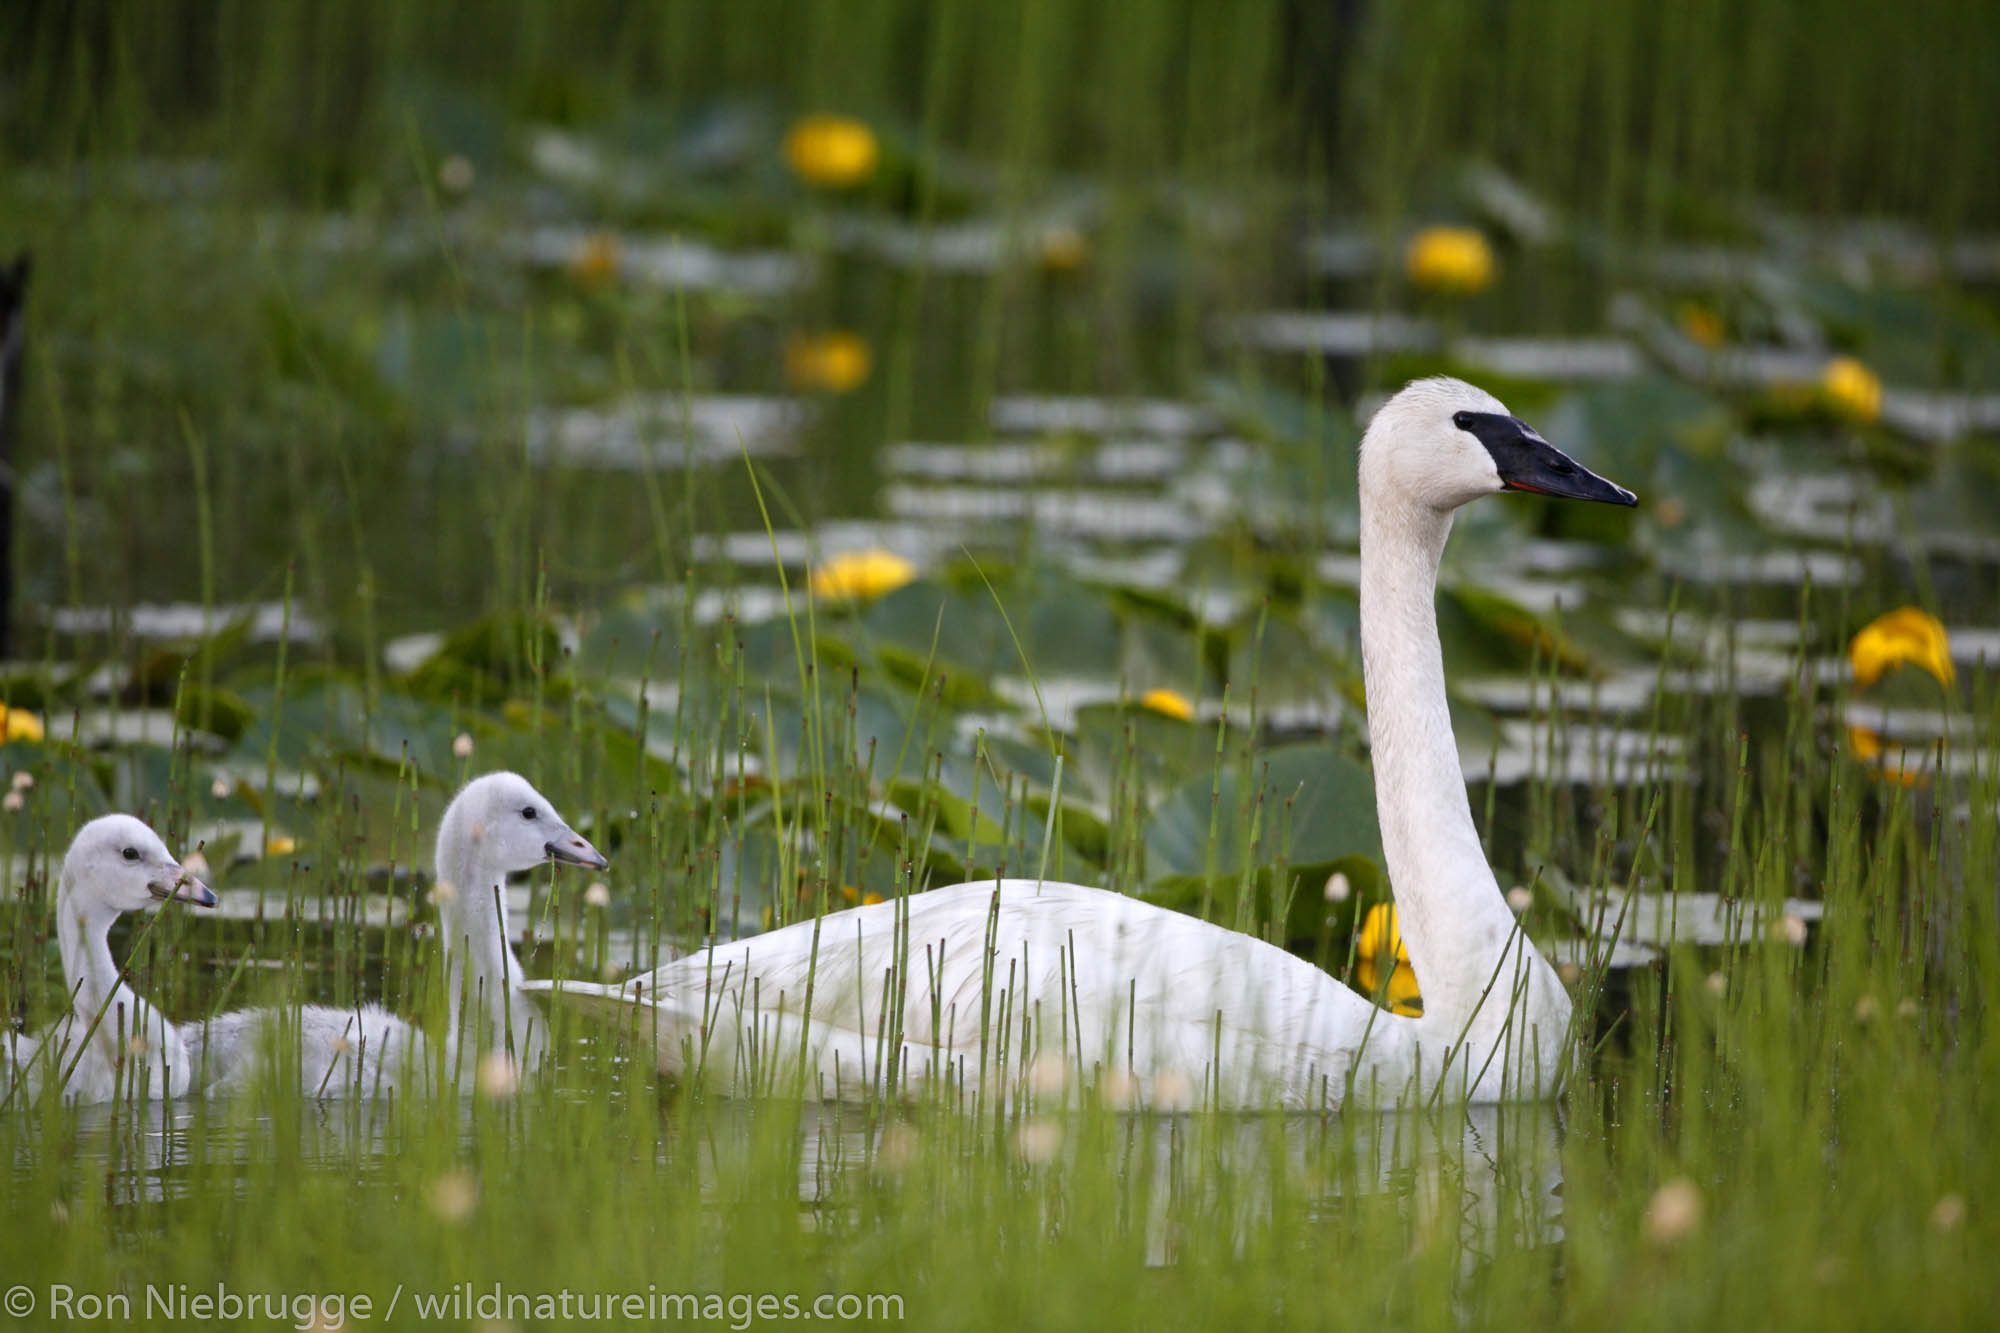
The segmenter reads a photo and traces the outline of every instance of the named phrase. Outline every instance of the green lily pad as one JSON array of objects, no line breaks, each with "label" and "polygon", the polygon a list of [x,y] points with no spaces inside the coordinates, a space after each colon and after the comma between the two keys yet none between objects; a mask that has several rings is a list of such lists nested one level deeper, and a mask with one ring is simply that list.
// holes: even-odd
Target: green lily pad
[{"label": "green lily pad", "polygon": [[[1372,776],[1359,762],[1329,746],[1317,743],[1284,746],[1250,756],[1247,775],[1234,765],[1223,772],[1218,786],[1208,777],[1197,778],[1179,787],[1155,808],[1146,826],[1147,874],[1154,882],[1179,877],[1228,876],[1284,862],[1294,867],[1327,866],[1353,855],[1379,860],[1381,852]],[[1254,818],[1259,830],[1254,849],[1246,837]],[[1289,842],[1281,840],[1288,805]],[[1212,808],[1215,828],[1213,846],[1209,840]]]}]

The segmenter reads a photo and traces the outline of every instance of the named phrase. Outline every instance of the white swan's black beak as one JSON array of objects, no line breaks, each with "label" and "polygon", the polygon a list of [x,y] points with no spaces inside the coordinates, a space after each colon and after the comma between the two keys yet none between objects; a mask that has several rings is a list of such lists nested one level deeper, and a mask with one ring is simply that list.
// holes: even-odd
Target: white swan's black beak
[{"label": "white swan's black beak", "polygon": [[1636,506],[1636,494],[1589,471],[1547,442],[1531,426],[1511,415],[1462,411],[1454,414],[1454,424],[1476,437],[1493,458],[1504,489],[1572,499]]},{"label": "white swan's black beak", "polygon": [[163,878],[147,882],[147,891],[160,900],[174,900],[187,902],[197,907],[210,908],[216,906],[219,900],[214,892],[201,880],[180,870],[173,878]]},{"label": "white swan's black beak", "polygon": [[599,870],[607,869],[609,864],[607,859],[586,840],[572,831],[567,831],[559,838],[545,844],[545,850],[550,859],[562,863],[577,865]]}]

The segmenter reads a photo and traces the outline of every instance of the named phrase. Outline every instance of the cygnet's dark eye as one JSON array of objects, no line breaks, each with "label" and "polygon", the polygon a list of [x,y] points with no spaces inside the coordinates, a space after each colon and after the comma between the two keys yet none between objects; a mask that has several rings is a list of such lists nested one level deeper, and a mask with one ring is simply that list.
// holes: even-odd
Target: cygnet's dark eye
[{"label": "cygnet's dark eye", "polygon": [[129,862],[137,862],[140,858],[140,853],[136,848],[128,846],[122,850],[122,855],[125,860]]},{"label": "cygnet's dark eye", "polygon": [[538,819],[538,813],[536,808],[532,806],[527,806],[522,809],[521,814],[524,820],[531,821]]}]

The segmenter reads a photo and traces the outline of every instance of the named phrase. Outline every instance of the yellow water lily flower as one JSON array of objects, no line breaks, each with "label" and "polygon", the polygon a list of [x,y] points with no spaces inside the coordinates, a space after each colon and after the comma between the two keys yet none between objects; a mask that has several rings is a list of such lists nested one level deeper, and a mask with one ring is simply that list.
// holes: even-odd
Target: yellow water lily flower
[{"label": "yellow water lily flower", "polygon": [[1724,342],[1725,330],[1721,319],[1712,311],[1698,302],[1688,301],[1681,304],[1676,313],[1676,322],[1681,332],[1691,341],[1704,349],[1714,349]]},{"label": "yellow water lily flower", "polygon": [[1393,959],[1386,996],[1390,1011],[1401,1015],[1414,1016],[1422,1013],[1422,1003],[1415,973],[1398,928],[1396,912],[1393,904],[1379,903],[1371,907],[1366,915],[1356,940],[1356,983],[1372,997],[1381,986],[1381,966]]},{"label": "yellow water lily flower", "polygon": [[1190,701],[1178,692],[1167,688],[1155,688],[1144,692],[1139,701],[1141,706],[1152,711],[1183,721],[1193,721],[1195,711]]},{"label": "yellow water lily flower", "polygon": [[282,857],[294,854],[298,848],[298,842],[289,835],[278,834],[268,839],[265,845],[266,856]]},{"label": "yellow water lily flower", "polygon": [[842,886],[840,890],[841,895],[848,903],[855,903],[863,906],[879,904],[885,900],[880,893],[872,891],[863,891],[854,886]]},{"label": "yellow water lily flower", "polygon": [[[1389,978],[1386,997],[1387,1006],[1392,1013],[1404,1016],[1419,1016],[1423,1013],[1422,1000],[1413,968],[1407,962],[1396,965]],[[1380,981],[1377,962],[1364,960],[1357,963],[1355,980],[1360,989],[1371,998],[1378,992]]]},{"label": "yellow water lily flower", "polygon": [[1896,744],[1893,757],[1886,757],[1886,748],[1880,734],[1867,727],[1850,724],[1847,733],[1848,745],[1858,760],[1871,766],[1871,776],[1886,779],[1908,787],[1926,782],[1930,775],[1924,767],[1910,767],[1906,761],[1918,758],[1910,747]]},{"label": "yellow water lily flower", "polygon": [[1431,226],[1420,231],[1409,241],[1405,254],[1405,266],[1408,277],[1417,285],[1431,290],[1461,295],[1476,293],[1490,285],[1496,272],[1494,254],[1484,234],[1476,228],[1453,226]]},{"label": "yellow water lily flower", "polygon": [[41,719],[35,714],[26,710],[0,704],[0,736],[6,741],[42,742],[45,738],[45,730]]},{"label": "yellow water lily flower", "polygon": [[[1948,688],[1956,681],[1955,668],[1950,655],[1948,634],[1940,621],[1918,608],[1905,606],[1882,615],[1861,629],[1849,643],[1848,654],[1856,687],[1865,689],[1906,664],[1914,665]],[[1875,730],[1853,723],[1847,730],[1848,745],[1855,756],[1881,777],[1909,786],[1926,780],[1933,765],[1933,747],[1886,743]]]},{"label": "yellow water lily flower", "polygon": [[916,570],[909,560],[881,548],[842,553],[832,557],[811,572],[809,584],[813,596],[824,598],[872,599],[910,583],[915,578]]},{"label": "yellow water lily flower", "polygon": [[866,340],[854,332],[835,330],[821,334],[796,336],[787,343],[785,354],[786,380],[795,390],[843,394],[851,391],[867,380],[872,366],[872,353]]},{"label": "yellow water lily flower", "polygon": [[1066,224],[1054,224],[1043,229],[1039,238],[1039,259],[1042,267],[1049,272],[1069,273],[1080,269],[1088,259],[1090,251],[1089,238],[1077,227]]},{"label": "yellow water lily flower", "polygon": [[1905,606],[1881,615],[1858,632],[1849,643],[1848,654],[1856,685],[1865,688],[1875,683],[1890,670],[1909,662],[1919,667],[1947,686],[1955,682],[1955,669],[1950,655],[1947,631],[1938,619],[1917,607]]},{"label": "yellow water lily flower", "polygon": [[620,240],[612,233],[599,232],[592,234],[579,243],[570,258],[569,271],[578,281],[591,286],[602,286],[616,277],[620,266]]},{"label": "yellow water lily flower", "polygon": [[1399,965],[1409,963],[1409,955],[1400,934],[1397,913],[1393,903],[1378,903],[1370,907],[1365,917],[1356,944],[1356,956],[1363,961],[1374,961],[1385,956],[1392,956]]},{"label": "yellow water lily flower", "polygon": [[805,116],[793,124],[784,139],[783,154],[792,171],[809,184],[830,188],[847,188],[863,182],[874,173],[880,156],[877,138],[867,125],[853,118],[823,113]]},{"label": "yellow water lily flower", "polygon": [[1852,357],[1842,356],[1831,359],[1823,370],[1819,388],[1826,402],[1840,415],[1854,421],[1869,423],[1879,419],[1882,405],[1883,389],[1880,378],[1863,363]]}]

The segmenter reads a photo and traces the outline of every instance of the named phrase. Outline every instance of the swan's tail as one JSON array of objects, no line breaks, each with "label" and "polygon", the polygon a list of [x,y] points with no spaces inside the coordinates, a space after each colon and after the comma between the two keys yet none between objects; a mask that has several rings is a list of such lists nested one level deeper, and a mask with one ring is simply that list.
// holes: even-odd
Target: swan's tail
[{"label": "swan's tail", "polygon": [[552,1013],[559,1007],[565,1011],[588,1018],[592,1022],[623,1030],[644,1019],[650,1004],[634,995],[626,985],[585,982],[577,980],[522,979],[518,984],[520,990],[542,1000]]},{"label": "swan's tail", "polygon": [[676,1005],[647,997],[631,983],[613,984],[568,980],[523,980],[519,989],[546,1002],[552,1012],[558,1007],[615,1033],[624,1040],[650,1043],[658,1050],[661,1072],[679,1075],[685,1066],[678,1054],[689,1040],[699,1043],[702,1025],[699,1013],[683,1014]]},{"label": "swan's tail", "polygon": [[963,1055],[902,1047],[884,1051],[879,1037],[856,1033],[826,1022],[808,1023],[797,1013],[780,1011],[751,1014],[729,1001],[710,1005],[705,1015],[699,998],[666,991],[646,996],[630,982],[621,985],[571,981],[527,981],[522,988],[611,1029],[625,1040],[653,1047],[659,1071],[665,1076],[703,1084],[734,1095],[786,1094],[837,1100],[863,1100],[915,1077],[934,1078],[948,1065],[963,1080]]}]

